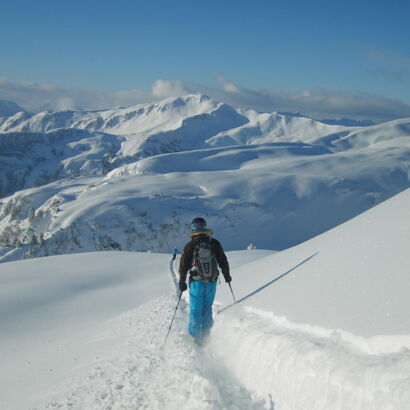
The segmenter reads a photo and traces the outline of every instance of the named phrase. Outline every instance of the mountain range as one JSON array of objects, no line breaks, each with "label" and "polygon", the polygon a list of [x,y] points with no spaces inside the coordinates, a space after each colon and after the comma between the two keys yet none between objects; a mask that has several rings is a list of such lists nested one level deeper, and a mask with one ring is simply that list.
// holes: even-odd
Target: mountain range
[{"label": "mountain range", "polygon": [[232,107],[203,95],[188,95],[155,103],[101,111],[72,111],[29,113],[18,109],[0,110],[0,246],[0,261],[6,261],[37,256],[98,250],[122,250],[167,252],[185,241],[189,220],[202,214],[229,250],[243,249],[251,242],[259,248],[281,250],[305,241],[359,214],[410,186],[410,117],[376,125],[359,126],[331,125],[299,115],[283,113],[264,113]]}]

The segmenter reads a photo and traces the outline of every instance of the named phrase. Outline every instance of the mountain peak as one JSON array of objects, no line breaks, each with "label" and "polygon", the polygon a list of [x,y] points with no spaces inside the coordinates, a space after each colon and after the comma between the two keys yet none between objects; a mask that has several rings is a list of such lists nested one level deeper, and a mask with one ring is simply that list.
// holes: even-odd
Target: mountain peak
[{"label": "mountain peak", "polygon": [[171,105],[175,107],[184,105],[193,104],[200,104],[208,102],[213,102],[218,103],[217,101],[204,94],[187,94],[182,96],[176,97],[171,97],[161,101],[159,104],[166,105]]}]

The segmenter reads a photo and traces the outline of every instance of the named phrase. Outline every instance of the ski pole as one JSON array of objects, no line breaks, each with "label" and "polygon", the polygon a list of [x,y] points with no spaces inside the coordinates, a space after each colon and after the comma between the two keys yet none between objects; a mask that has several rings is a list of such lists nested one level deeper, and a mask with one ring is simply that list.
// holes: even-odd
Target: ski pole
[{"label": "ski pole", "polygon": [[235,297],[230,283],[227,284],[229,285],[233,298],[235,303],[236,303],[236,298]]},{"label": "ski pole", "polygon": [[317,251],[316,253],[307,258],[298,264],[287,271],[287,272],[283,273],[265,284],[261,286],[252,292],[245,296],[241,298],[236,302],[226,306],[217,312],[219,314],[232,307],[238,304],[256,294],[272,284],[279,280],[293,271],[313,258],[319,253]]},{"label": "ski pole", "polygon": [[166,338],[162,347],[163,348],[164,348],[166,343],[172,326],[177,310],[179,306],[179,305],[182,295],[183,292],[181,290],[176,307],[167,333]]}]

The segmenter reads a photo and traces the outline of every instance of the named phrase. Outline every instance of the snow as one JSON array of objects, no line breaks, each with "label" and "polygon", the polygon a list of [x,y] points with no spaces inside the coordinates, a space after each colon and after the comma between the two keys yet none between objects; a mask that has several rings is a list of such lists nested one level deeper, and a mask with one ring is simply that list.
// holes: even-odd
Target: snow
[{"label": "snow", "polygon": [[409,349],[404,349],[388,354],[374,354],[362,349],[359,343],[349,343],[340,338],[338,331],[325,334],[290,324],[285,320],[272,314],[246,308],[222,317],[216,324],[209,348],[217,360],[222,360],[238,383],[257,397],[273,401],[276,409],[294,410],[299,409],[353,409],[358,410],[369,409],[407,409],[410,397],[410,382],[409,378],[410,360]]},{"label": "snow", "polygon": [[[171,293],[172,285],[168,277],[169,256],[164,254],[113,252],[100,252],[35,259],[3,264],[0,276],[0,321],[2,368],[0,375],[0,408],[31,408],[36,400],[40,402],[49,394],[62,388],[72,376],[82,372],[82,367],[97,362],[123,342],[111,327],[122,326],[134,317],[134,310],[140,307],[144,313],[160,296],[164,302],[162,317],[155,319],[160,321],[157,336],[165,338],[165,323],[173,300],[160,295]],[[234,252],[229,259],[233,267],[272,253],[258,250],[244,253]],[[144,325],[150,322],[143,318]],[[134,327],[131,335],[136,336]],[[123,313],[131,310],[132,314]],[[108,332],[109,336],[100,334]]]},{"label": "snow", "polygon": [[110,110],[87,112],[74,111],[46,112],[36,114],[18,113],[0,123],[0,262],[65,253],[112,250],[170,252],[171,243],[180,247],[190,219],[200,214],[206,215],[210,225],[218,225],[218,234],[228,250],[245,249],[251,241],[258,248],[282,250],[306,241],[356,216],[409,187],[410,163],[410,120],[406,118],[372,126],[352,127],[325,124],[300,115],[281,113],[265,113],[235,108],[202,95],[188,95],[180,98],[171,98],[157,103]]},{"label": "snow", "polygon": [[[240,279],[235,288],[238,299],[277,276],[288,271],[308,258],[312,257],[272,286],[272,292],[260,292],[242,304],[273,312],[280,316],[286,316],[291,322],[350,332],[358,336],[370,337],[384,335],[409,335],[410,323],[409,310],[410,312],[409,283],[410,261],[406,254],[410,241],[410,225],[405,221],[410,221],[410,189],[407,190],[361,215],[300,245],[261,259],[236,270],[235,277]],[[225,292],[222,302],[228,303],[231,299],[229,292]],[[255,273],[252,277],[249,272]]]},{"label": "snow", "polygon": [[[296,247],[277,253],[253,249],[227,253],[232,266],[233,288],[239,299],[313,255],[310,259],[279,280],[243,302],[215,316],[215,323],[208,345],[196,346],[186,332],[188,306],[184,298],[165,348],[163,344],[176,302],[169,269],[170,255],[149,253],[103,252],[58,256],[2,264],[0,275],[1,335],[0,407],[9,409],[56,408],[99,409],[103,408],[232,409],[405,409],[410,401],[410,323],[406,314],[409,310],[408,249],[410,234],[408,225],[410,189],[357,217]],[[229,288],[223,283],[218,286],[216,311],[233,301]]]},{"label": "snow", "polygon": [[[157,103],[104,111],[39,113],[11,112],[0,120],[0,262],[0,302],[0,408],[15,410],[31,408],[132,409],[405,409],[410,401],[409,245],[410,241],[410,119],[406,118],[377,125],[359,126],[329,125],[297,114],[265,113],[235,108],[202,95],[190,95]],[[206,346],[196,346],[186,331],[189,302],[185,293],[166,346],[162,346],[177,301],[169,255],[175,246],[181,250],[187,238],[189,220],[203,214],[228,253],[233,279],[232,286],[239,304],[232,306],[232,293],[224,283],[219,284],[215,309],[215,325]]]},{"label": "snow", "polygon": [[161,270],[166,272],[167,256],[158,255],[123,253],[99,253],[45,258],[4,264],[1,271],[0,304],[0,321],[2,368],[0,382],[1,386],[0,407],[7,408],[13,403],[20,403],[21,408],[27,408],[37,394],[46,392],[58,381],[67,377],[67,373],[86,356],[94,355],[94,346],[88,346],[98,325],[165,292],[169,292],[170,285],[167,281],[161,280]]},{"label": "snow", "polygon": [[[229,249],[244,249],[251,241],[259,248],[284,249],[313,237],[347,220],[408,187],[409,157],[408,138],[402,137],[385,141],[373,142],[372,146],[333,153],[324,147],[301,143],[275,143],[195,150],[153,156],[116,169],[105,175],[90,175],[57,181],[43,186],[22,191],[4,199],[0,222],[3,244],[7,244],[3,261],[38,255],[109,249],[136,250],[169,251],[172,243],[182,247],[181,238],[186,232],[188,221],[197,214],[206,214],[210,225],[219,225],[219,235]],[[34,231],[38,238],[41,232],[45,239],[45,246],[28,248]],[[67,170],[84,169],[72,161]],[[16,241],[25,245],[19,248],[9,245]],[[30,209],[35,209],[35,217],[29,221]],[[263,230],[268,223],[272,231]],[[82,154],[77,154],[78,162]]]}]

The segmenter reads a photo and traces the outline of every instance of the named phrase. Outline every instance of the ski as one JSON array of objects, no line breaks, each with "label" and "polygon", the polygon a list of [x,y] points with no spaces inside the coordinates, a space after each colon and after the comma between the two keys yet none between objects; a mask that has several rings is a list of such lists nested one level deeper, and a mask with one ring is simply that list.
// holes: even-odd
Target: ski
[{"label": "ski", "polygon": [[174,286],[176,294],[176,297],[179,298],[180,292],[179,285],[176,273],[174,267],[174,260],[172,259],[171,258],[169,268],[172,282]]}]

